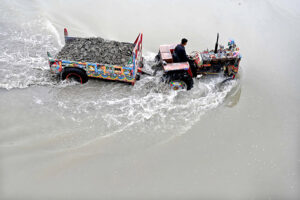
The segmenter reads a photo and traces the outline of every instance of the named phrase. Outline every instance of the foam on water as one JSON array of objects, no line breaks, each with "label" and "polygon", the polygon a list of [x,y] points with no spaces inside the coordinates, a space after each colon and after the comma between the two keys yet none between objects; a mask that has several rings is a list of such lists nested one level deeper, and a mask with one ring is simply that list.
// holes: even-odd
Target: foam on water
[{"label": "foam on water", "polygon": [[57,34],[56,35],[52,24],[45,18],[39,15],[34,17],[21,14],[16,18],[10,16],[16,13],[23,13],[15,7],[4,6],[0,11],[5,14],[1,15],[0,21],[2,28],[0,30],[1,34],[0,47],[0,63],[1,67],[0,82],[0,88],[10,89],[17,88],[25,88],[31,85],[51,85],[53,81],[49,75],[49,71],[46,51],[57,51],[61,44]]},{"label": "foam on water", "polygon": [[[218,83],[223,80],[220,78],[209,78],[205,80],[196,80],[194,88],[190,91],[170,91],[166,85],[160,82],[160,78],[156,77],[143,77],[134,87],[120,83],[103,82],[95,80],[90,81],[85,85],[81,85],[74,83],[63,83],[52,88],[53,98],[46,98],[41,96],[33,98],[34,103],[38,105],[43,105],[43,109],[55,113],[59,121],[67,122],[76,126],[77,131],[65,132],[62,133],[65,137],[73,139],[61,141],[55,144],[54,151],[75,148],[79,148],[104,139],[115,136],[130,138],[134,140],[139,137],[145,138],[142,140],[149,145],[160,144],[168,141],[185,133],[208,111],[222,105],[230,91],[234,90],[239,85],[238,81],[231,81],[221,87],[217,87]],[[56,135],[60,138],[63,135]]]}]

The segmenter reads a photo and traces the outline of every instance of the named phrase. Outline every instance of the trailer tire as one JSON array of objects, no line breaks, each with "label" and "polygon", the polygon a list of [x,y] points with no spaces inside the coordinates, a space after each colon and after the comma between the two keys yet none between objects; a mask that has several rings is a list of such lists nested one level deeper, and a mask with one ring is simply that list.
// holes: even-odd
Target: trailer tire
[{"label": "trailer tire", "polygon": [[86,83],[88,81],[88,77],[86,73],[83,69],[77,68],[64,68],[63,72],[62,73],[62,80],[74,80],[82,84]]}]

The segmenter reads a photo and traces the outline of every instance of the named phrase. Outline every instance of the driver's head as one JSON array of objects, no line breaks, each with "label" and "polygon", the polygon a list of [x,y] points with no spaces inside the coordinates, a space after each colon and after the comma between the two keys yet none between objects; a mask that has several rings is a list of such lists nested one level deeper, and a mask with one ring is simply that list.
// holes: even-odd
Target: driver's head
[{"label": "driver's head", "polygon": [[186,38],[184,38],[181,40],[181,44],[184,46],[186,46],[186,45],[188,41]]}]

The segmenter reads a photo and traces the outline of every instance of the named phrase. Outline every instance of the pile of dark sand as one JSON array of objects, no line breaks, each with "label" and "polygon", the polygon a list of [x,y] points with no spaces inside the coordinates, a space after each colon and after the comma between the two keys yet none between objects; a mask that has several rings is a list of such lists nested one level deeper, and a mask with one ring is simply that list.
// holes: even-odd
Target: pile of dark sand
[{"label": "pile of dark sand", "polygon": [[134,43],[129,43],[113,41],[105,40],[101,38],[97,37],[98,38],[75,38],[66,42],[65,46],[62,49],[58,54],[57,57],[59,59],[74,61],[88,62],[95,63],[104,64],[119,65],[123,66],[127,64],[129,60],[132,55],[132,52],[134,47]]}]

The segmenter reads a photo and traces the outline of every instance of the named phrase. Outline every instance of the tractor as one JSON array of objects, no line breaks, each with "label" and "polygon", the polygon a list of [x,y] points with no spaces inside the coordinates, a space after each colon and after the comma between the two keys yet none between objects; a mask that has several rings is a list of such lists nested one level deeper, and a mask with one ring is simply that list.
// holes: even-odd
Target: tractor
[{"label": "tractor", "polygon": [[[206,50],[201,52],[193,51],[189,56],[190,62],[174,62],[174,51],[177,45],[162,45],[160,46],[158,55],[156,57],[156,61],[158,62],[158,66],[162,67],[164,72],[163,77],[163,81],[170,85],[171,89],[175,90],[184,89],[188,90],[192,89],[194,84],[193,77],[200,77],[204,75],[215,74],[223,74],[226,80],[234,79],[238,73],[241,56],[239,52],[239,48],[235,44],[234,40],[230,40],[226,49],[223,45],[218,46],[219,37],[218,33],[216,45],[214,50]],[[193,74],[191,68],[190,63],[192,63],[196,67],[195,74]]]}]

